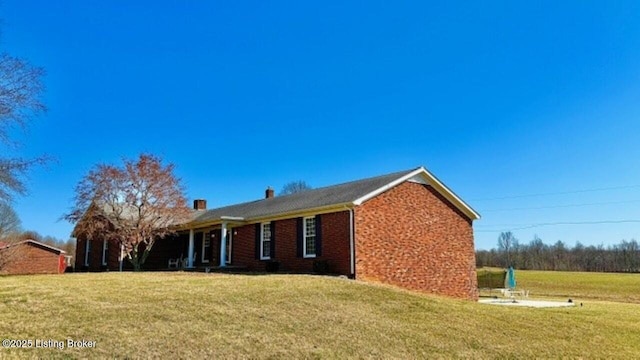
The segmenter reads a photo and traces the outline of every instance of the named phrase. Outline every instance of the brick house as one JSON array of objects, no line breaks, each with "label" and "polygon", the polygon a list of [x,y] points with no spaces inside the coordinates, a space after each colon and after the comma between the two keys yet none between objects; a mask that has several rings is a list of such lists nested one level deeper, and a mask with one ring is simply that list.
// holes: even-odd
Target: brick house
[{"label": "brick house", "polygon": [[61,274],[65,272],[67,265],[67,257],[65,251],[34,240],[25,240],[16,243],[0,245],[0,253],[1,263],[0,274],[22,275],[27,274]]},{"label": "brick house", "polygon": [[[176,236],[157,241],[145,264],[146,269],[168,269],[180,266],[193,269],[227,268],[260,271],[277,268],[281,271],[306,273],[321,270],[366,281],[386,283],[409,289],[467,299],[477,299],[475,260],[472,223],[479,215],[426,169],[420,168],[277,197],[272,189],[266,189],[265,199],[207,210],[205,200],[195,200],[192,220],[180,226]],[[117,270],[120,264],[120,250],[106,241],[89,241],[77,238],[76,268],[92,271]]]}]

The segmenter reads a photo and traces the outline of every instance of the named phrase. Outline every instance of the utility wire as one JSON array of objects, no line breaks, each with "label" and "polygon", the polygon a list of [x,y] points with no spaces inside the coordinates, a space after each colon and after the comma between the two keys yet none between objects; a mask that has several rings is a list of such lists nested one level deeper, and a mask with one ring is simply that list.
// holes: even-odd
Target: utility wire
[{"label": "utility wire", "polygon": [[534,207],[511,208],[503,209],[496,209],[482,210],[482,212],[496,212],[509,211],[532,210],[545,209],[562,208],[575,207],[590,206],[603,205],[618,204],[622,204],[640,202],[640,200],[631,200],[627,201],[603,202],[591,203],[571,204],[557,205]]},{"label": "utility wire", "polygon": [[628,185],[626,186],[619,186],[613,187],[597,188],[580,190],[560,192],[544,193],[531,194],[517,195],[498,197],[490,198],[485,198],[471,199],[468,201],[485,201],[500,200],[533,197],[572,194],[592,192],[602,191],[623,189],[636,188],[640,187],[640,185]]},{"label": "utility wire", "polygon": [[475,224],[475,222],[473,226],[474,228],[479,227],[516,227],[527,226],[530,224],[512,224],[514,223],[508,224]]},{"label": "utility wire", "polygon": [[640,220],[633,220],[611,220],[595,221],[573,222],[562,222],[542,223],[532,224],[520,227],[508,229],[492,230],[475,230],[478,232],[499,232],[521,230],[548,226],[571,225],[584,225],[607,224],[634,223],[640,223]]}]

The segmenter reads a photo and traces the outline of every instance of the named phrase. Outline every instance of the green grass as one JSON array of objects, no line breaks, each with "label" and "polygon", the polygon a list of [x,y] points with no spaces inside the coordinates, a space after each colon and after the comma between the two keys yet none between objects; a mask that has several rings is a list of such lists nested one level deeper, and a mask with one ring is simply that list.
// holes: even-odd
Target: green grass
[{"label": "green grass", "polygon": [[[583,307],[542,309],[500,307],[413,293],[386,286],[368,284],[338,278],[298,275],[232,275],[177,273],[114,273],[0,277],[0,334],[2,338],[20,339],[87,340],[96,341],[96,349],[0,349],[0,358],[369,358],[577,358],[633,358],[640,354],[639,304],[590,300]],[[592,288],[572,290],[561,284],[544,284],[547,280],[556,281],[555,274],[531,272],[517,272],[521,286],[530,286],[533,292],[548,290],[548,296],[570,296],[581,302],[578,294],[590,292]],[[618,294],[614,299],[628,299],[627,286],[617,286],[611,290]],[[632,287],[637,278],[621,276],[621,282]],[[594,293],[606,294],[611,291],[595,288]]]},{"label": "green grass", "polygon": [[561,298],[578,298],[586,300],[598,300],[631,303],[640,304],[640,274],[589,273],[581,272],[524,271],[516,271],[517,286],[530,290],[534,296],[543,296]]}]

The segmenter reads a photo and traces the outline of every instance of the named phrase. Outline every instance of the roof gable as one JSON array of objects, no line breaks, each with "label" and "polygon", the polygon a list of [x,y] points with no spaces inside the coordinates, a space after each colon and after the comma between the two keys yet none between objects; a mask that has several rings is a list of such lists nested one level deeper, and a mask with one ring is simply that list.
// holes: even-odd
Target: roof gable
[{"label": "roof gable", "polygon": [[453,204],[457,208],[472,220],[480,219],[480,215],[472,208],[461,199],[451,190],[432,174],[423,167],[420,167],[367,194],[353,201],[354,205],[360,205],[366,201],[402,183],[406,181],[415,182],[431,186]]}]

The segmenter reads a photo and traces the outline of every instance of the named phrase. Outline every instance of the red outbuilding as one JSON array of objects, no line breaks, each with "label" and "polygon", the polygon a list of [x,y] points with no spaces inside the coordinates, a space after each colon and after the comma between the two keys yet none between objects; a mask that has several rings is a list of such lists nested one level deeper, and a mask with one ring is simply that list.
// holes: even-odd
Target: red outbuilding
[{"label": "red outbuilding", "polygon": [[0,274],[60,274],[65,272],[67,265],[67,257],[65,251],[34,240],[26,240],[10,244],[0,244]]}]

